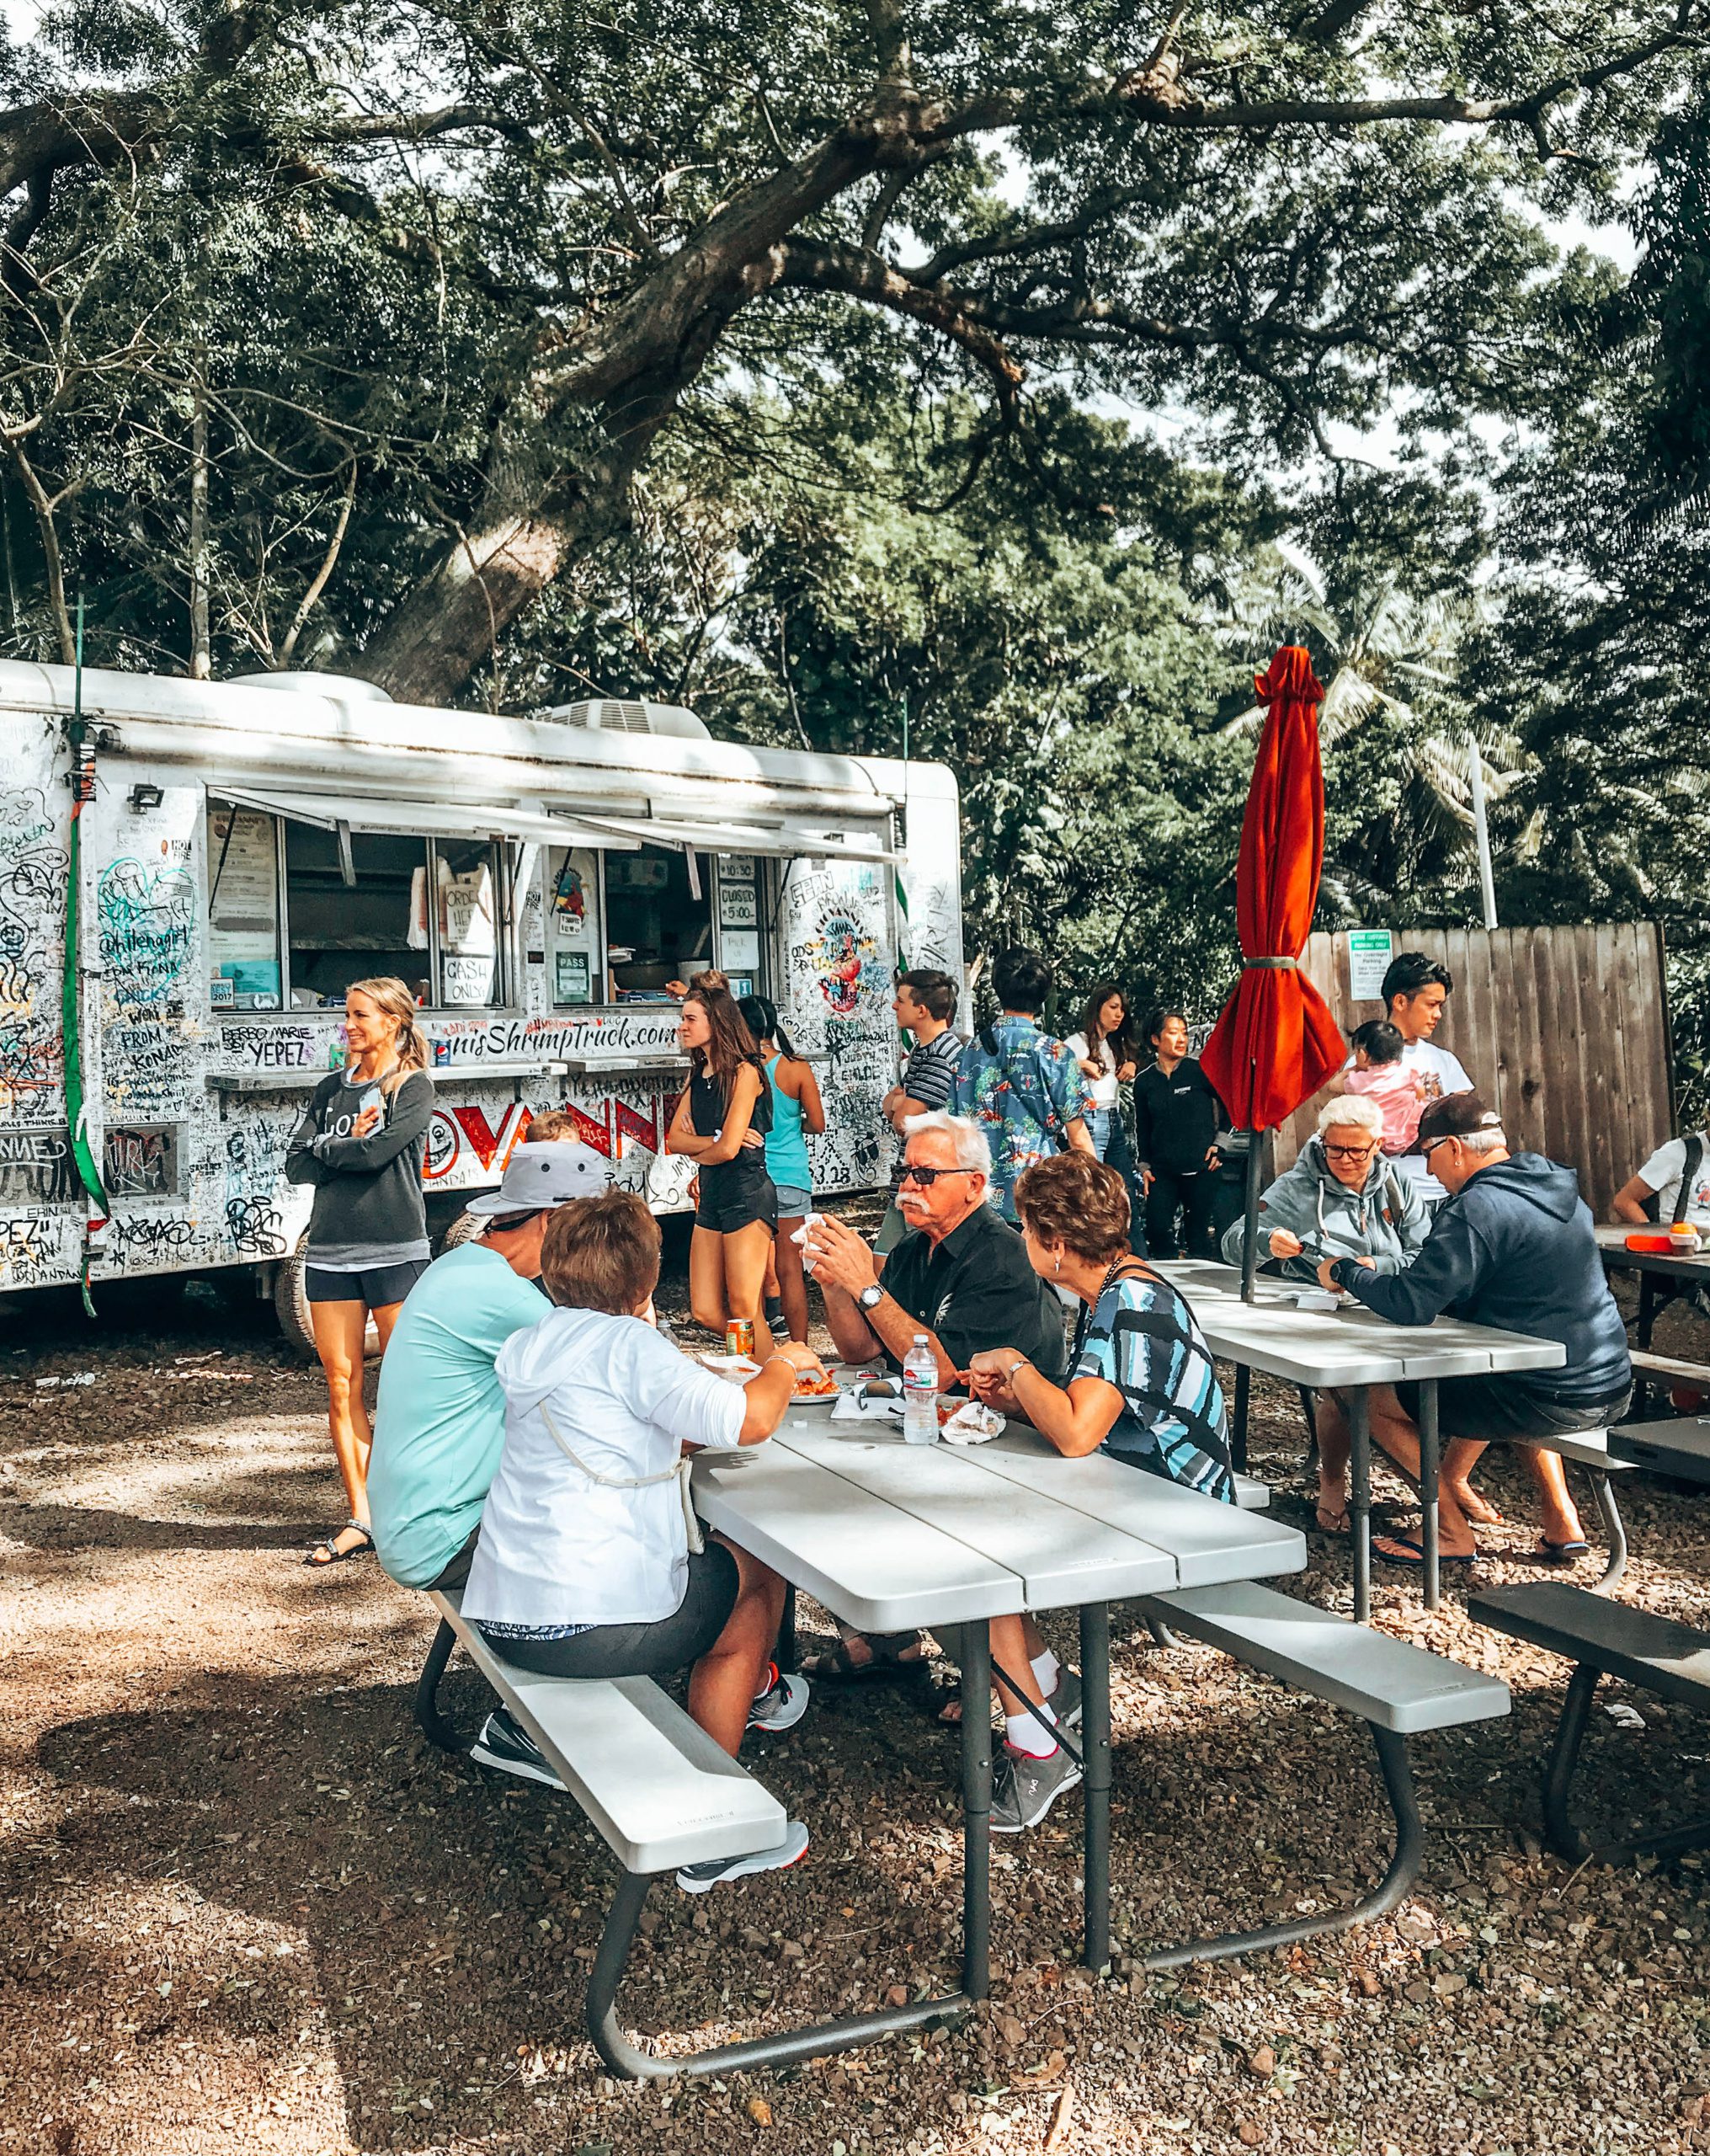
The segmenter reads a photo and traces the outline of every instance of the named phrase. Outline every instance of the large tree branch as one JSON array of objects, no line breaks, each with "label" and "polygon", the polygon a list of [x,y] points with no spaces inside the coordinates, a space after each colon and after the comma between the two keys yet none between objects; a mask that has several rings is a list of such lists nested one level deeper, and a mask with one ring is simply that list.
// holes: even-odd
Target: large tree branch
[{"label": "large tree branch", "polygon": [[974,359],[991,379],[1000,404],[1007,410],[1014,406],[1023,379],[1023,371],[990,329],[982,324],[963,296],[943,286],[919,285],[876,255],[837,245],[793,239],[786,246],[780,285],[841,293],[902,314],[942,334]]}]

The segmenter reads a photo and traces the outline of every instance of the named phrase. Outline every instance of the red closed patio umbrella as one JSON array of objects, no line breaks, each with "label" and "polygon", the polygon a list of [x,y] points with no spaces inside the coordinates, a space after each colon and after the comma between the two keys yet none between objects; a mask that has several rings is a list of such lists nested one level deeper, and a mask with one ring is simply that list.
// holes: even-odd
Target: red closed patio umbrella
[{"label": "red closed patio umbrella", "polygon": [[1237,1125],[1249,1131],[1242,1293],[1251,1300],[1256,1250],[1261,1133],[1285,1121],[1345,1059],[1345,1043],[1327,1006],[1297,963],[1309,932],[1318,896],[1324,849],[1324,808],[1317,712],[1324,694],[1305,648],[1284,645],[1255,685],[1266,712],[1244,813],[1237,873],[1238,928],[1244,960],[1242,974],[1201,1054],[1201,1065]]}]

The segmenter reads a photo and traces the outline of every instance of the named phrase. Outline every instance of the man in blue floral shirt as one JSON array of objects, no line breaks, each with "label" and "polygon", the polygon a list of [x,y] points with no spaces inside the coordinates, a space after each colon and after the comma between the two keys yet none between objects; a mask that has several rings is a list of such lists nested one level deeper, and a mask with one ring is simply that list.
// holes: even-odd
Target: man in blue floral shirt
[{"label": "man in blue floral shirt", "polygon": [[988,1200],[1010,1224],[1016,1224],[1014,1186],[1025,1169],[1069,1147],[1095,1152],[1084,1120],[1090,1091],[1068,1047],[1042,1032],[1036,1022],[1052,985],[1049,965],[1036,953],[1020,948],[999,954],[994,963],[993,985],[1002,1010],[997,1023],[981,1027],[962,1053],[949,1106],[953,1113],[972,1117],[986,1132],[994,1160]]}]

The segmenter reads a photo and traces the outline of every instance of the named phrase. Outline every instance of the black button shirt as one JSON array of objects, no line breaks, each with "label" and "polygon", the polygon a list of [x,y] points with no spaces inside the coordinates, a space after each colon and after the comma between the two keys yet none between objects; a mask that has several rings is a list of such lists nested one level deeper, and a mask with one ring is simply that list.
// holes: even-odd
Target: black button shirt
[{"label": "black button shirt", "polygon": [[[1063,1305],[1030,1266],[1021,1236],[988,1204],[983,1204],[936,1246],[919,1230],[910,1230],[891,1254],[882,1274],[882,1285],[903,1309],[937,1338],[958,1369],[966,1369],[975,1353],[1009,1347],[1025,1355],[1042,1375],[1060,1383],[1067,1366]],[[892,1369],[901,1369],[900,1358],[886,1351]]]}]

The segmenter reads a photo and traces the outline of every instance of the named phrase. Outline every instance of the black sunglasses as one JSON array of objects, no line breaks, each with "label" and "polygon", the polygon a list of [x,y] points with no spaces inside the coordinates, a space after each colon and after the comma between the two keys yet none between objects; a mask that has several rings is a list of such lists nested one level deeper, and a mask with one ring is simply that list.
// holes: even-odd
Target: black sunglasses
[{"label": "black sunglasses", "polygon": [[983,1171],[962,1167],[935,1167],[918,1166],[904,1164],[895,1170],[892,1179],[895,1186],[900,1188],[905,1182],[912,1182],[923,1189],[929,1189],[943,1176],[971,1174]]}]

